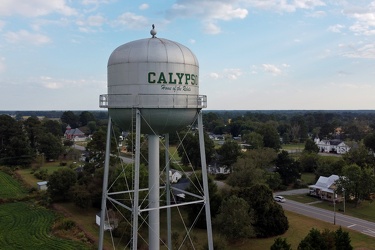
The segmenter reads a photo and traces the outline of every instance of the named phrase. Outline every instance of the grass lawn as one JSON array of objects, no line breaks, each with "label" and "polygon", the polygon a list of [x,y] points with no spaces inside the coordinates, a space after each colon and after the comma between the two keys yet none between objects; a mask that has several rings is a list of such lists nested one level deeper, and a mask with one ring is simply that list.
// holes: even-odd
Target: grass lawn
[{"label": "grass lawn", "polygon": [[[278,237],[287,238],[287,242],[292,245],[292,249],[297,249],[299,243],[309,232],[313,228],[321,230],[327,229],[336,231],[340,226],[314,219],[288,211],[285,211],[286,216],[287,215],[289,223],[289,230],[284,234]],[[348,231],[351,238],[351,242],[354,249],[359,249],[363,250],[370,249],[375,249],[375,238],[362,234],[361,233],[343,228],[344,231]],[[239,246],[236,246],[236,249],[243,249],[241,250],[250,249],[257,250],[270,249],[270,247],[274,242],[277,237],[272,237],[267,239],[252,239],[247,241],[243,244]]]},{"label": "grass lawn", "polygon": [[294,150],[298,151],[302,151],[304,149],[305,145],[304,143],[295,143],[293,144],[282,144],[282,150],[290,150],[294,151]]},{"label": "grass lawn", "polygon": [[311,173],[302,173],[301,178],[302,182],[308,185],[311,185],[316,183],[315,178],[315,174]]},{"label": "grass lawn", "polygon": [[[21,176],[24,181],[28,186],[37,188],[37,182],[42,181],[44,181],[38,179],[32,174],[33,170],[30,168],[26,168],[28,169],[21,169],[17,170],[17,173]],[[55,171],[59,169],[63,168],[63,166],[60,166],[60,162],[48,162],[43,165],[43,167],[40,167],[37,171],[45,169],[47,169],[47,172],[49,176],[51,174]],[[72,163],[68,161],[67,166],[68,166]]]}]

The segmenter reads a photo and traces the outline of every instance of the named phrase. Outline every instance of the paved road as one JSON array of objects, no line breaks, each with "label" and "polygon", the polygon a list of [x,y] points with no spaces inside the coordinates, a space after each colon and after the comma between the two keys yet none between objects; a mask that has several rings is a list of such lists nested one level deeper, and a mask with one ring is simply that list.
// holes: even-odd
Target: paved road
[{"label": "paved road", "polygon": [[[345,215],[341,213],[327,210],[319,208],[309,205],[290,200],[288,200],[284,203],[280,203],[283,207],[286,210],[324,221],[344,227],[349,228],[370,236],[375,238],[375,223],[353,217]],[[275,193],[281,195],[287,195],[301,193],[307,193],[307,189],[301,190],[295,190]]]},{"label": "paved road", "polygon": [[[133,163],[133,159],[131,158],[120,156],[119,155],[120,160],[121,158],[122,160],[125,164],[128,164]],[[86,148],[82,146],[74,144],[73,147],[81,151],[86,151]]]}]

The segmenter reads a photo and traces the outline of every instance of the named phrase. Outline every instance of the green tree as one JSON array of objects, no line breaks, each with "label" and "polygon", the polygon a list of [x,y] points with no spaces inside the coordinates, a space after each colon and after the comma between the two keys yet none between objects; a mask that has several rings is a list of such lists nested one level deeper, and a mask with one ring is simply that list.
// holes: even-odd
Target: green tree
[{"label": "green tree", "polygon": [[[199,137],[198,133],[187,133],[183,140],[182,144],[184,144],[182,146],[178,147],[177,151],[179,156],[181,157],[181,161],[184,165],[188,165],[191,163],[194,168],[197,169],[201,167],[201,161],[199,141]],[[205,146],[206,162],[210,163],[212,159],[213,159],[215,150],[214,146],[214,142],[210,139],[206,132],[205,134],[204,132],[204,142]]]},{"label": "green tree", "polygon": [[318,230],[314,228],[312,229],[311,229],[308,235],[302,240],[298,246],[298,250],[328,250],[326,243],[319,230]]},{"label": "green tree", "polygon": [[37,117],[29,117],[23,124],[28,136],[30,143],[31,148],[36,149],[38,144],[38,138],[42,133],[42,127],[41,123]]},{"label": "green tree", "polygon": [[280,174],[280,176],[282,179],[284,184],[287,185],[293,183],[299,178],[300,178],[300,170],[298,162],[294,160],[294,159],[290,157],[288,152],[284,150],[282,150],[278,155],[278,156],[275,162],[276,167],[276,171]]},{"label": "green tree", "polygon": [[335,231],[335,242],[336,250],[352,250],[353,248],[351,244],[351,240],[348,232],[344,232],[341,227]]},{"label": "green tree", "polygon": [[353,248],[351,245],[350,241],[349,233],[343,231],[341,227],[335,231],[331,231],[326,229],[321,232],[315,228],[311,229],[306,237],[302,240],[298,246],[298,250],[352,250]]},{"label": "green tree", "polygon": [[276,150],[280,149],[281,147],[280,137],[276,128],[276,127],[271,124],[263,124],[258,130],[257,132],[263,136],[263,141],[264,147],[267,147],[272,148]]},{"label": "green tree", "polygon": [[233,165],[233,171],[229,176],[227,179],[227,183],[232,186],[235,187],[249,187],[255,184],[259,183],[263,183],[265,182],[264,178],[265,174],[266,171],[264,169],[256,167],[256,163],[252,159],[248,158],[239,158],[237,162]]},{"label": "green tree", "polygon": [[275,172],[270,172],[266,171],[265,174],[266,183],[269,187],[271,190],[275,190],[279,189],[282,183],[281,177],[280,177],[279,173]]},{"label": "green tree", "polygon": [[75,184],[77,179],[75,171],[69,168],[61,168],[63,169],[59,169],[51,174],[47,185],[49,189],[47,189],[51,199],[54,201],[65,201],[70,199],[71,197],[71,192],[70,194],[71,189],[74,185]]},{"label": "green tree", "polygon": [[35,154],[30,146],[30,142],[27,136],[24,132],[22,128],[22,123],[15,120],[7,115],[0,115],[0,164],[11,166],[21,166],[28,167],[31,163],[35,156]]},{"label": "green tree", "polygon": [[[195,221],[195,225],[199,228],[206,228],[206,217],[205,208],[203,208],[204,204],[198,203],[200,204],[195,204],[188,206],[186,206],[186,210],[188,215],[188,221],[192,226]],[[217,185],[209,176],[208,180],[208,184],[210,203],[210,208],[211,218],[215,218],[218,213],[221,202],[221,197],[217,191]],[[197,174],[191,181],[190,185],[187,189],[187,191],[197,195],[202,195],[203,191],[203,182],[201,174]],[[188,194],[185,199],[187,201],[194,201],[198,199]]]},{"label": "green tree", "polygon": [[73,128],[77,128],[79,125],[79,118],[74,112],[70,111],[65,111],[60,118],[62,122],[68,125],[69,125]]},{"label": "green tree", "polygon": [[79,116],[79,121],[81,126],[86,126],[91,121],[96,121],[95,117],[94,116],[91,112],[87,111],[83,111]]},{"label": "green tree", "polygon": [[292,248],[291,249],[291,244],[288,243],[286,238],[282,238],[278,237],[274,240],[274,243],[275,244],[271,245],[270,250],[291,250]]},{"label": "green tree", "polygon": [[368,135],[364,138],[364,145],[369,149],[373,151],[371,152],[375,152],[375,133],[372,133]]},{"label": "green tree", "polygon": [[[86,149],[90,154],[90,158],[96,162],[102,164],[104,163],[105,156],[106,144],[107,134],[104,128],[101,128],[93,134],[92,139],[88,144],[87,143]],[[117,152],[117,146],[114,138],[112,135],[111,140],[111,154],[116,154]]]},{"label": "green tree", "polygon": [[305,172],[313,173],[317,170],[319,163],[319,155],[315,153],[303,152],[299,159],[300,168]]},{"label": "green tree", "polygon": [[52,159],[58,159],[58,158],[63,151],[63,146],[60,139],[50,133],[43,133],[39,135],[38,140],[38,144],[37,148],[39,152],[44,154],[47,160]]},{"label": "green tree", "polygon": [[245,200],[233,195],[223,201],[218,214],[214,222],[220,233],[222,235],[229,241],[235,242],[241,239],[249,238],[255,236],[253,227],[252,226],[252,218],[250,213],[249,215],[249,206]]},{"label": "green tree", "polygon": [[222,146],[217,150],[217,152],[220,156],[219,161],[219,163],[230,168],[236,162],[238,157],[241,156],[241,149],[239,145],[236,141],[230,140],[226,140]]},{"label": "green tree", "polygon": [[317,153],[319,152],[319,148],[313,140],[309,139],[307,139],[305,143],[305,145],[304,152],[313,153]]},{"label": "green tree", "polygon": [[242,139],[248,144],[249,144],[251,149],[258,149],[263,148],[264,144],[263,143],[263,136],[260,134],[255,132],[251,132],[243,135]]},{"label": "green tree", "polygon": [[356,164],[361,167],[364,167],[369,166],[374,167],[375,165],[375,159],[373,155],[369,154],[369,152],[367,148],[362,144],[361,144],[356,148],[352,148],[350,151],[343,155],[344,160],[348,165],[352,164]]},{"label": "green tree", "polygon": [[249,188],[244,188],[240,189],[238,196],[246,200],[252,210],[254,215],[254,219],[253,226],[255,230],[257,237],[269,237],[273,236],[280,235],[287,231],[289,227],[288,219],[285,215],[282,207],[274,201],[273,196],[272,190],[264,184],[256,184]]},{"label": "green tree", "polygon": [[58,121],[50,120],[46,120],[46,121],[42,123],[43,129],[44,127],[44,132],[51,133],[55,136],[57,137],[61,137],[63,135],[61,127],[61,125]]},{"label": "green tree", "polygon": [[343,176],[340,177],[338,186],[338,190],[344,188],[346,193],[353,195],[357,203],[361,200],[369,197],[370,193],[375,192],[375,177],[372,169],[368,167],[361,168],[355,164],[344,166],[343,171]]}]

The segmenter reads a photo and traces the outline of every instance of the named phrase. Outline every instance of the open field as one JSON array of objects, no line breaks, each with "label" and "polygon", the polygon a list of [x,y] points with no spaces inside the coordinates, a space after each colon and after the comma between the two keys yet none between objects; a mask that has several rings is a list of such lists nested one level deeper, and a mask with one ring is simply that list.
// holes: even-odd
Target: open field
[{"label": "open field", "polygon": [[[287,241],[292,245],[292,249],[297,249],[299,243],[308,233],[313,227],[320,230],[326,229],[333,230],[337,230],[339,227],[336,225],[317,220],[301,215],[291,212],[285,211],[290,225],[289,230],[284,234],[278,237],[287,238]],[[373,238],[357,232],[343,228],[343,230],[348,231],[350,235],[352,245],[354,249],[369,250],[375,249],[375,238]],[[261,239],[252,239],[247,241],[241,245],[236,245],[236,249],[246,250],[247,249],[260,250],[269,249],[274,242],[277,237],[272,237],[273,238]]]},{"label": "open field", "polygon": [[89,247],[82,243],[75,241],[67,240],[58,238],[51,235],[50,229],[55,219],[55,216],[53,212],[42,207],[38,207],[22,202],[18,202],[14,203],[8,203],[0,205],[0,248],[9,250],[13,249],[17,250],[22,249],[49,249],[65,249],[69,250],[84,249],[90,249]]},{"label": "open field", "polygon": [[27,190],[17,181],[11,176],[1,171],[0,172],[0,199],[7,199],[11,198],[12,199],[16,199],[24,197],[27,193]]}]

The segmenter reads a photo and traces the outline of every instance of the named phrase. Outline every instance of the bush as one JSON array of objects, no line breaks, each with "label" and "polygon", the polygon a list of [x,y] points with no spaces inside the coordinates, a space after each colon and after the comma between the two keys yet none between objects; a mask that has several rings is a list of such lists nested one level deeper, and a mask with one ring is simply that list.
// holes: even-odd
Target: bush
[{"label": "bush", "polygon": [[69,230],[73,229],[76,225],[77,224],[73,221],[69,219],[63,219],[56,225],[55,229],[68,231]]},{"label": "bush", "polygon": [[228,176],[227,174],[217,174],[215,177],[216,180],[226,180]]},{"label": "bush", "polygon": [[47,180],[48,178],[48,171],[47,169],[43,169],[41,170],[40,170],[36,172],[34,172],[34,175],[37,179],[42,180]]}]

